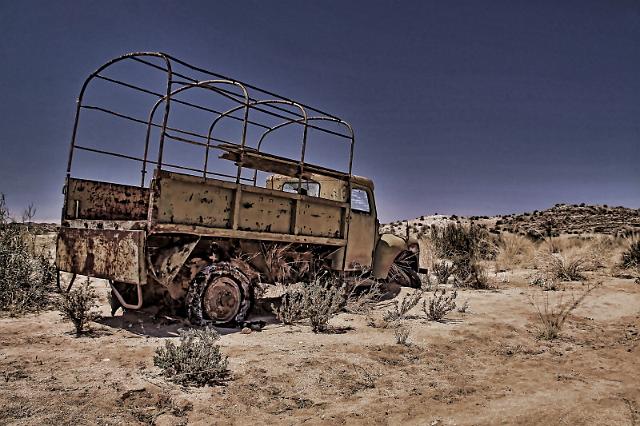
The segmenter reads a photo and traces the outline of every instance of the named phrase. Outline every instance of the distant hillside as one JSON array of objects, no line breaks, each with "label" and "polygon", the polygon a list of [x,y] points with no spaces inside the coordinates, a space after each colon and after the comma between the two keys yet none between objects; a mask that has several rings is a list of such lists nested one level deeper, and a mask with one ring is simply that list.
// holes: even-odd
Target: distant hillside
[{"label": "distant hillside", "polygon": [[496,230],[535,236],[565,234],[580,234],[591,233],[615,235],[629,235],[635,233],[640,233],[640,209],[633,209],[621,207],[558,204],[549,209],[514,215],[503,216],[497,220],[495,226]]},{"label": "distant hillside", "polygon": [[533,238],[540,238],[548,235],[571,234],[603,234],[625,236],[633,234],[640,234],[640,209],[632,209],[623,207],[595,206],[582,204],[578,205],[558,204],[546,210],[490,217],[484,216],[463,217],[443,215],[422,216],[416,219],[393,222],[382,226],[382,231],[405,235],[408,222],[412,234],[427,233],[430,226],[443,226],[449,223],[460,223],[464,224],[475,223],[485,227],[494,233],[507,232],[527,235]]}]

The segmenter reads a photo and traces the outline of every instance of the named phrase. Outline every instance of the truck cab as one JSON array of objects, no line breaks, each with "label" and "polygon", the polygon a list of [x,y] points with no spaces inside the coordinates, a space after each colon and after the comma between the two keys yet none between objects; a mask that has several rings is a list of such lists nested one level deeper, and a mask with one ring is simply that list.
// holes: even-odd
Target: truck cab
[{"label": "truck cab", "polygon": [[[350,204],[347,242],[346,247],[335,254],[332,258],[333,268],[348,271],[356,271],[373,266],[375,249],[379,239],[379,224],[375,202],[373,180],[355,175],[347,182],[320,175],[313,175],[308,179],[299,182],[293,178],[281,175],[272,175],[267,178],[265,188],[300,194],[312,197],[318,197]],[[344,261],[344,270],[341,266]]]}]

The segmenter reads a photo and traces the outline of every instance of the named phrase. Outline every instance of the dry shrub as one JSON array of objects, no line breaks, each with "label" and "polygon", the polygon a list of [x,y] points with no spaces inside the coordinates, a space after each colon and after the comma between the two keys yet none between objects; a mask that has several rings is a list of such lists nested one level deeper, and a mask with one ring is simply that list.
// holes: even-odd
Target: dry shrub
[{"label": "dry shrub", "polygon": [[564,235],[558,237],[548,238],[543,241],[540,247],[540,253],[561,254],[568,257],[582,257],[586,262],[591,271],[605,266],[605,254],[613,254],[616,248],[620,246],[620,239],[605,235],[574,236]]},{"label": "dry shrub", "polygon": [[328,321],[345,307],[348,297],[346,285],[337,278],[327,273],[319,275],[309,283],[302,283],[300,287],[288,289],[283,296],[280,306],[272,308],[277,318],[284,323],[289,325],[304,318],[309,318],[313,333],[328,331]]},{"label": "dry shrub", "polygon": [[398,324],[394,329],[394,333],[396,344],[407,346],[409,345],[408,339],[410,334],[411,329],[407,326],[402,324]]},{"label": "dry shrub", "polygon": [[482,289],[491,288],[485,267],[478,262],[482,259],[493,259],[498,251],[494,240],[485,228],[472,224],[468,226],[456,224],[448,224],[443,227],[431,227],[431,240],[435,250],[440,257],[452,260],[452,272],[455,286],[476,289]]},{"label": "dry shrub", "polygon": [[478,289],[488,289],[493,288],[489,280],[489,277],[485,267],[477,260],[470,256],[461,255],[453,259],[454,275],[454,286],[459,288]]},{"label": "dry shrub", "polygon": [[589,239],[580,237],[564,235],[565,236],[550,237],[546,238],[542,243],[540,247],[541,251],[551,253],[562,253],[572,249],[581,249],[585,246]]},{"label": "dry shrub", "polygon": [[620,253],[624,249],[626,240],[625,238],[609,236],[610,235],[600,235],[591,239],[587,250],[587,256],[589,259],[592,266],[596,269],[617,265]]},{"label": "dry shrub", "polygon": [[370,315],[376,304],[381,300],[383,293],[380,283],[376,280],[372,280],[356,279],[356,280],[347,297],[345,311],[353,314]]},{"label": "dry shrub", "polygon": [[354,365],[354,371],[356,376],[356,380],[352,389],[352,393],[355,393],[360,390],[368,389],[372,389],[376,387],[376,379],[377,375],[372,373],[363,367],[358,365]]},{"label": "dry shrub", "polygon": [[426,315],[428,320],[433,321],[440,321],[450,312],[456,308],[455,300],[457,296],[457,292],[455,290],[451,293],[447,294],[444,288],[440,292],[436,289],[429,301],[423,301],[423,310]]},{"label": "dry shrub", "polygon": [[298,321],[304,317],[304,297],[303,290],[289,287],[282,296],[280,300],[279,306],[271,305],[271,308],[278,320],[287,325],[291,325]]},{"label": "dry shrub", "polygon": [[497,248],[493,238],[486,229],[474,224],[468,226],[450,223],[443,227],[439,227],[433,226],[431,229],[430,238],[437,254],[442,258],[452,259],[461,255],[470,256],[479,259],[493,259],[497,253]]},{"label": "dry shrub", "polygon": [[347,295],[346,286],[335,278],[329,277],[318,277],[305,287],[305,300],[304,304],[305,308],[305,314],[309,319],[312,329],[314,333],[328,331],[328,321],[339,312],[345,306]]},{"label": "dry shrub", "polygon": [[199,386],[220,384],[229,378],[228,359],[220,350],[220,346],[216,342],[220,336],[215,330],[208,327],[200,330],[192,329],[180,332],[180,343],[176,346],[172,341],[167,340],[164,347],[156,348],[154,359],[154,365],[160,368],[163,375],[173,382],[183,385],[192,385]]},{"label": "dry shrub", "polygon": [[499,250],[496,259],[496,271],[504,271],[513,269],[516,267],[526,267],[531,265],[533,260],[535,249],[535,243],[528,238],[518,235],[507,233],[502,233],[498,241],[498,246]]},{"label": "dry shrub", "polygon": [[97,296],[94,289],[90,285],[90,280],[88,277],[83,284],[78,286],[67,293],[63,293],[60,302],[60,309],[62,318],[73,323],[75,330],[77,338],[88,330],[89,323],[100,316],[91,310],[97,306]]},{"label": "dry shrub", "polygon": [[595,288],[599,287],[603,283],[599,282],[593,286],[589,286],[577,297],[573,294],[570,301],[563,301],[563,295],[560,296],[558,303],[550,303],[549,297],[549,293],[545,293],[542,303],[535,300],[533,297],[529,296],[529,302],[536,310],[539,323],[538,328],[539,333],[538,337],[547,340],[552,340],[558,337],[568,317],[584,300]]},{"label": "dry shrub", "polygon": [[555,279],[572,281],[584,279],[584,272],[595,271],[606,266],[607,262],[606,258],[611,256],[619,243],[616,239],[606,236],[596,237],[567,237],[549,238],[542,244],[541,249],[535,260],[537,268],[545,274]]},{"label": "dry shrub", "polygon": [[6,207],[4,195],[0,193],[0,310],[8,312],[15,315],[44,308],[49,304],[49,293],[53,288],[53,284],[55,280],[55,268],[43,252],[37,253],[35,249],[35,235],[25,226],[10,222],[9,213]]},{"label": "dry shrub", "polygon": [[310,274],[315,272],[313,269],[313,255],[311,251],[299,251],[294,248],[293,244],[267,243],[262,243],[260,247],[262,259],[267,272],[267,276],[270,281],[282,283],[289,282],[294,282],[305,279]]},{"label": "dry shrub", "polygon": [[453,266],[445,261],[441,261],[433,264],[433,268],[432,269],[438,283],[439,284],[447,284],[449,277],[453,274],[454,270]]},{"label": "dry shrub", "polygon": [[630,243],[626,251],[622,255],[622,267],[627,268],[635,268],[640,267],[640,240],[635,240]]},{"label": "dry shrub", "polygon": [[584,257],[577,255],[567,256],[560,253],[542,253],[538,258],[539,268],[545,276],[561,280],[572,281],[582,280],[584,277],[584,272],[590,269],[588,261]]},{"label": "dry shrub", "polygon": [[562,289],[563,287],[562,283],[557,280],[553,274],[546,272],[538,272],[531,277],[530,276],[529,284],[533,286],[540,287],[544,291],[554,291]]},{"label": "dry shrub", "polygon": [[404,319],[410,310],[416,306],[417,306],[423,295],[424,291],[422,289],[418,289],[406,295],[405,295],[400,303],[396,300],[393,301],[393,307],[385,312],[383,319],[386,323],[393,323],[400,320]]}]

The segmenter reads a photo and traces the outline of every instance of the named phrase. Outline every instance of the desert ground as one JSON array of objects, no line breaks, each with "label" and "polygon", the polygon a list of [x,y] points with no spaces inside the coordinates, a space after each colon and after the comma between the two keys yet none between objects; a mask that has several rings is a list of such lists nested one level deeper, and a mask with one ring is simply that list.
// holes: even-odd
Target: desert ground
[{"label": "desert ground", "polygon": [[[220,386],[182,387],[165,379],[153,362],[154,351],[168,340],[177,341],[179,331],[189,326],[177,318],[133,312],[110,314],[107,282],[93,279],[92,283],[99,293],[101,318],[91,324],[92,333],[77,338],[55,308],[16,317],[3,315],[0,319],[0,423],[20,425],[53,424],[155,424],[160,425],[201,424],[407,424],[426,425],[531,424],[640,424],[640,287],[634,275],[616,268],[617,251],[602,265],[585,272],[582,280],[559,282],[556,290],[545,291],[531,284],[531,277],[540,271],[533,254],[520,251],[510,257],[506,254],[486,265],[492,289],[457,289],[457,307],[467,302],[467,311],[452,310],[442,321],[428,321],[420,303],[401,321],[409,333],[407,344],[396,343],[395,330],[382,319],[395,302],[417,290],[389,285],[386,290],[396,297],[378,301],[368,313],[341,313],[331,319],[332,332],[315,334],[304,321],[291,326],[281,324],[271,315],[260,316],[268,323],[263,330],[246,334],[237,329],[219,328],[221,349],[228,357],[231,377]],[[569,316],[557,339],[541,339],[538,310],[546,299],[552,307],[571,300],[596,287]],[[432,288],[451,288],[452,284],[432,284]],[[567,250],[579,251],[575,244],[564,244]],[[433,291],[425,291],[423,298],[428,301]]]}]

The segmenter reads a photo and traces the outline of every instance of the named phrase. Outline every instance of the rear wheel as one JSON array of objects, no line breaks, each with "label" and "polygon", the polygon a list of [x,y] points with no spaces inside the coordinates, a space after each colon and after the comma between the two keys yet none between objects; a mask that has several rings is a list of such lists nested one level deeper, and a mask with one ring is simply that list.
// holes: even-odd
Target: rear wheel
[{"label": "rear wheel", "polygon": [[226,276],[221,276],[213,279],[206,288],[202,298],[203,312],[204,316],[212,320],[220,322],[228,322],[234,319],[241,309],[242,294],[239,285],[233,278]]},{"label": "rear wheel", "polygon": [[250,280],[239,270],[226,262],[219,262],[204,268],[191,283],[186,299],[187,309],[189,320],[197,325],[210,321],[216,324],[223,324],[244,321],[251,305]]}]

